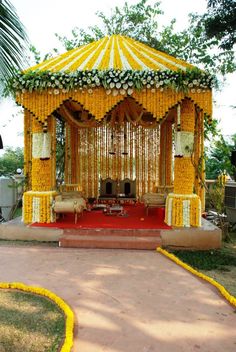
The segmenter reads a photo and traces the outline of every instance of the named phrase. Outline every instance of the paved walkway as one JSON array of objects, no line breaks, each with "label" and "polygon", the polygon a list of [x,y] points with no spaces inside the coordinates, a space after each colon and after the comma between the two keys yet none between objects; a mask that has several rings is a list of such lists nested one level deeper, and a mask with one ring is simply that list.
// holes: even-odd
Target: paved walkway
[{"label": "paved walkway", "polygon": [[210,285],[196,278],[158,253],[149,251],[65,249],[38,247],[5,247],[0,247],[0,281],[19,281],[31,285],[39,285],[51,290],[66,300],[71,306],[76,314],[78,322],[77,334],[73,351],[84,352],[172,352],[194,351],[209,352],[236,351],[236,310],[225,302]]}]

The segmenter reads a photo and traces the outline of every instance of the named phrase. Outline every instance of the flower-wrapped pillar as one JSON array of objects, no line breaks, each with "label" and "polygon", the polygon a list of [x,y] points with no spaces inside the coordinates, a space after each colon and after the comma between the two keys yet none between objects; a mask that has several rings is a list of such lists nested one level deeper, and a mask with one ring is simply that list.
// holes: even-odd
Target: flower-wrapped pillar
[{"label": "flower-wrapped pillar", "polygon": [[[31,184],[31,190],[24,193],[23,200],[23,219],[25,223],[39,222],[44,223],[54,222],[55,220],[52,211],[52,204],[53,196],[57,193],[54,191],[55,187],[55,121],[52,117],[48,118],[47,128],[40,123],[32,116],[31,125],[31,143],[27,143],[26,146],[30,147],[31,157],[32,162],[31,165],[31,178],[28,183]],[[29,151],[25,151],[26,156]]]},{"label": "flower-wrapped pillar", "polygon": [[195,107],[193,103],[190,99],[184,99],[181,105],[178,106],[177,111],[177,127],[175,149],[174,174],[174,193],[168,195],[166,202],[166,209],[165,222],[169,225],[180,227],[185,226],[187,227],[192,226],[201,226],[201,201],[199,195],[193,194],[195,174],[195,171],[192,159],[194,139],[195,119]]}]

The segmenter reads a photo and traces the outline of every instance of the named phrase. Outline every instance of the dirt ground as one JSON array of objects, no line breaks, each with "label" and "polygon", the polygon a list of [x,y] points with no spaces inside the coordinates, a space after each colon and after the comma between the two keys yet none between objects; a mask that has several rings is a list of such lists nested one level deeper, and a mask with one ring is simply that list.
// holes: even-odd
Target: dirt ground
[{"label": "dirt ground", "polygon": [[235,332],[236,320],[235,308],[229,305],[219,294],[215,288],[195,277],[160,254],[154,251],[108,250],[68,249],[38,246],[6,246],[0,246],[0,281],[19,281],[31,285],[44,287],[64,298],[74,311],[76,316],[74,351],[89,352],[128,352],[132,351],[139,352],[188,352],[201,350],[203,352],[219,352],[223,349],[228,352],[234,352],[236,348],[236,336]]}]

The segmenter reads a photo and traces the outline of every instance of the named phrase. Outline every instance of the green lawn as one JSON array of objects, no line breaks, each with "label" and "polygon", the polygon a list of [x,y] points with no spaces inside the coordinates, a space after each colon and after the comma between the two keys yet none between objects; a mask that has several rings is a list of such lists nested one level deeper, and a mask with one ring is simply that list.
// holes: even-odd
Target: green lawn
[{"label": "green lawn", "polygon": [[0,352],[56,352],[62,343],[64,338],[65,324],[64,313],[52,302],[44,297],[25,292],[0,289]]},{"label": "green lawn", "polygon": [[231,235],[231,242],[225,243],[222,244],[222,248],[218,250],[200,251],[187,251],[177,250],[171,252],[177,256],[177,257],[197,270],[213,278],[225,287],[232,295],[236,297],[236,232]]}]

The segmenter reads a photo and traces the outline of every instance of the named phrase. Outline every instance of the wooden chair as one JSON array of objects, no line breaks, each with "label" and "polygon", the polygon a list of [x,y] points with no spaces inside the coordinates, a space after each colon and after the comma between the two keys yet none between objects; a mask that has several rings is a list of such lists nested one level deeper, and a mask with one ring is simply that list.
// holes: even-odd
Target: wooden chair
[{"label": "wooden chair", "polygon": [[118,199],[132,200],[136,201],[136,180],[132,180],[128,178],[124,178],[126,179],[120,180],[119,185]]},{"label": "wooden chair", "polygon": [[109,200],[116,199],[117,197],[117,180],[111,179],[112,178],[107,178],[105,179],[100,179],[100,194],[99,199],[103,200]]}]

